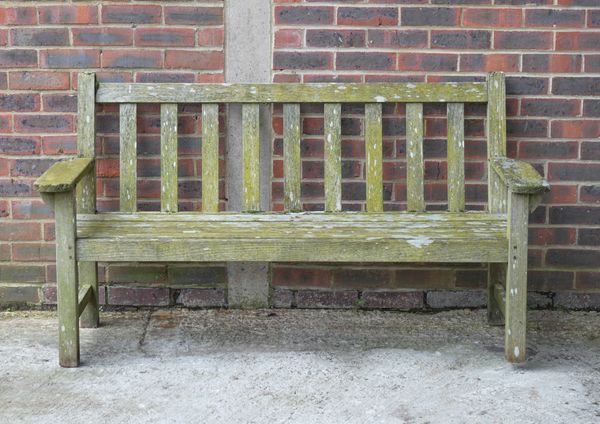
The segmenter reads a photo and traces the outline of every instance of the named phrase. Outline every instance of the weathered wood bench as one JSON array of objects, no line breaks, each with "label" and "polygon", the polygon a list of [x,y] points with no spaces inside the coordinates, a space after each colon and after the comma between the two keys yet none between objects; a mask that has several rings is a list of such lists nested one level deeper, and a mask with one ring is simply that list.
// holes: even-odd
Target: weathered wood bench
[{"label": "weathered wood bench", "polygon": [[[36,181],[35,187],[55,209],[56,230],[60,365],[71,368],[79,365],[79,317],[83,326],[98,326],[96,262],[121,261],[173,261],[432,262],[489,263],[488,292],[488,312],[490,324],[505,324],[505,355],[510,362],[525,361],[527,248],[528,210],[548,185],[529,164],[506,158],[505,86],[503,73],[490,74],[486,83],[394,84],[160,84],[97,83],[93,73],[81,73],[78,80],[78,158],[56,163]],[[242,103],[244,213],[218,213],[218,104]],[[283,103],[284,120],[284,213],[259,213],[259,107],[261,103]],[[177,138],[177,103],[201,103],[203,124],[202,153],[202,213],[178,213]],[[161,106],[161,212],[136,212],[136,104],[158,102]],[[120,213],[96,213],[95,172],[95,107],[102,103],[120,103]],[[448,212],[424,213],[423,102],[447,103],[448,125]],[[325,141],[325,212],[301,214],[300,103],[324,103]],[[366,157],[366,212],[341,213],[341,103],[365,103],[364,130]],[[406,103],[407,212],[383,213],[382,156],[382,106],[385,102]],[[464,153],[464,106],[468,102],[487,102],[488,210],[484,212],[465,212]]]}]

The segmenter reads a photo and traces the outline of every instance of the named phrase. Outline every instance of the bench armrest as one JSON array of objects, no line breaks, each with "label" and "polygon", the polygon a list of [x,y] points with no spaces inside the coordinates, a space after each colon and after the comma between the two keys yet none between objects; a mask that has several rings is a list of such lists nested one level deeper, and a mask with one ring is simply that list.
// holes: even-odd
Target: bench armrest
[{"label": "bench armrest", "polygon": [[549,184],[529,163],[515,159],[510,159],[506,157],[496,157],[490,160],[490,164],[512,193],[525,194],[540,194],[549,190]]},{"label": "bench armrest", "polygon": [[66,192],[74,189],[79,180],[88,172],[93,169],[94,158],[75,158],[55,163],[40,177],[34,182],[34,189],[41,193],[53,193]]}]

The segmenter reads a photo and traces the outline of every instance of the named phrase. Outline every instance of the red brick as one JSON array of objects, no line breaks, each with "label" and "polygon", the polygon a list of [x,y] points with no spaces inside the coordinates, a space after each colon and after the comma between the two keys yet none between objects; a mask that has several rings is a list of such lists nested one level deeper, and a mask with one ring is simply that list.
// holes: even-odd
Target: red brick
[{"label": "red brick", "polygon": [[144,306],[168,306],[170,303],[170,294],[168,288],[151,288],[133,287],[135,288],[109,286],[107,303],[110,305],[121,305]]},{"label": "red brick", "polygon": [[64,69],[77,69],[96,68],[100,67],[100,54],[99,50],[91,49],[64,49],[62,50],[44,50],[40,52],[40,59],[41,67],[45,68]]},{"label": "red brick", "polygon": [[587,73],[600,73],[600,55],[585,55],[585,67],[584,71]]},{"label": "red brick", "polygon": [[585,11],[583,10],[555,9],[525,9],[525,27],[539,27],[562,28],[572,28],[583,27],[585,23]]},{"label": "red brick", "polygon": [[317,70],[325,70],[333,68],[333,55],[329,52],[275,52],[273,56],[273,69],[278,70],[292,70],[296,69]]},{"label": "red brick", "polygon": [[70,76],[69,72],[32,71],[18,71],[9,73],[9,87],[13,90],[68,90],[70,86]]},{"label": "red brick", "polygon": [[423,30],[395,30],[387,29],[383,30],[375,29],[368,29],[368,43],[371,47],[394,48],[427,47],[428,39],[427,31]]},{"label": "red brick", "polygon": [[12,200],[12,215],[13,219],[50,219],[54,217],[51,207],[41,200]]},{"label": "red brick", "polygon": [[12,222],[3,222],[0,226],[0,240],[7,241],[31,241],[40,240],[41,234],[41,228],[39,223],[27,222]]},{"label": "red brick", "polygon": [[49,133],[55,133],[60,132],[64,133],[74,131],[74,126],[73,117],[68,115],[14,115],[15,128],[15,132],[22,133],[38,133],[42,132]]},{"label": "red brick", "polygon": [[[27,94],[0,94],[0,111],[5,112],[26,112],[39,111],[40,107],[40,101],[39,94],[29,93]],[[0,145],[0,151],[3,149]]]},{"label": "red brick", "polygon": [[581,71],[582,61],[582,55],[540,54],[525,54],[523,57],[523,72],[541,73],[545,73],[549,72],[554,73],[573,73]]},{"label": "red brick", "polygon": [[571,204],[577,202],[577,197],[578,187],[573,185],[563,185],[553,184],[551,190],[544,195],[543,200],[543,204]]},{"label": "red brick", "polygon": [[0,68],[25,68],[36,67],[38,63],[37,54],[36,50],[20,49],[4,49],[0,51]]},{"label": "red brick", "polygon": [[553,38],[553,34],[550,32],[511,31],[496,31],[494,34],[494,48],[497,49],[524,50],[548,50],[552,48]]},{"label": "red brick", "polygon": [[102,6],[102,21],[104,24],[109,23],[140,24],[157,23],[161,23],[162,17],[162,8],[158,5],[122,5],[106,4]]},{"label": "red brick", "polygon": [[519,56],[510,54],[466,54],[460,56],[460,71],[471,71],[491,72],[495,71],[512,72],[517,72],[519,69]]},{"label": "red brick", "polygon": [[344,25],[369,26],[384,26],[397,25],[398,21],[398,9],[390,7],[339,7],[337,14],[337,25]]},{"label": "red brick", "polygon": [[54,5],[50,6],[38,6],[40,24],[79,24],[83,25],[88,24],[94,24],[98,23],[98,7],[95,5]]},{"label": "red brick", "polygon": [[61,135],[59,136],[44,136],[42,142],[42,149],[45,155],[56,155],[73,154],[77,153],[77,140],[75,135]]},{"label": "red brick", "polygon": [[14,243],[12,247],[12,256],[14,261],[25,262],[47,262],[55,260],[55,248],[54,244],[26,243]]},{"label": "red brick", "polygon": [[275,24],[300,25],[323,25],[332,24],[334,20],[334,11],[333,7],[298,6],[276,6],[274,10],[275,18]]},{"label": "red brick", "polygon": [[398,59],[398,70],[401,71],[457,71],[458,65],[458,55],[448,54],[405,53],[400,55]]},{"label": "red brick", "polygon": [[224,28],[198,28],[198,45],[202,47],[222,47],[224,44]]},{"label": "red brick", "polygon": [[581,202],[590,203],[596,203],[596,204],[600,203],[600,185],[583,185],[580,190],[580,198]]},{"label": "red brick", "polygon": [[103,51],[102,58],[102,67],[107,68],[162,68],[162,52],[153,50],[140,49],[138,50],[115,50]]},{"label": "red brick", "polygon": [[129,28],[101,27],[88,27],[84,28],[72,28],[74,46],[130,46],[133,42],[133,31]]},{"label": "red brick", "polygon": [[14,46],[69,46],[69,33],[67,28],[17,28],[10,30],[10,34],[11,44]]},{"label": "red brick", "polygon": [[533,227],[529,229],[529,244],[534,245],[572,245],[576,243],[576,230],[573,228],[539,228]]},{"label": "red brick", "polygon": [[135,45],[144,47],[153,46],[178,47],[191,47],[195,46],[195,29],[191,28],[137,28],[135,31]]},{"label": "red brick", "polygon": [[519,142],[519,158],[536,160],[543,159],[576,159],[578,155],[578,142],[547,141],[535,142],[531,141]]},{"label": "red brick", "polygon": [[600,120],[571,120],[567,121],[552,121],[552,137],[557,138],[573,138],[577,139],[584,138],[596,138],[600,137]]},{"label": "red brick", "polygon": [[548,164],[548,175],[550,180],[567,181],[596,181],[598,176],[600,173],[600,163],[569,163],[571,162],[558,163],[552,162]]},{"label": "red brick", "polygon": [[576,288],[584,290],[595,290],[600,288],[600,272],[576,272]]},{"label": "red brick", "polygon": [[491,42],[491,31],[475,30],[464,31],[456,30],[431,30],[431,47],[434,48],[459,49],[489,49]]},{"label": "red brick", "polygon": [[77,112],[77,99],[76,95],[68,94],[57,94],[49,93],[43,95],[42,99],[43,109],[46,112]]},{"label": "red brick", "polygon": [[165,6],[165,24],[184,25],[195,25],[199,26],[218,25],[223,25],[223,7],[198,7],[176,6]]},{"label": "red brick", "polygon": [[18,7],[0,7],[0,24],[11,25],[35,25],[37,22],[37,11],[35,7],[23,6]]},{"label": "red brick", "polygon": [[550,99],[542,98],[538,99],[530,98],[524,98],[521,103],[521,114],[527,116],[554,117],[560,117],[579,116],[581,101],[577,99]]},{"label": "red brick", "polygon": [[5,262],[10,261],[11,257],[11,248],[10,244],[4,243],[6,244],[0,244],[0,262]]},{"label": "red brick", "polygon": [[596,31],[592,32],[557,32],[556,37],[556,50],[564,50],[568,51],[577,50],[581,50],[600,51],[600,33]]},{"label": "red brick", "polygon": [[301,47],[303,40],[303,30],[299,29],[280,29],[275,32],[274,37],[275,48],[286,48]]},{"label": "red brick", "polygon": [[207,70],[218,70],[223,69],[224,63],[224,56],[222,51],[205,51],[183,50],[167,50],[165,57],[165,68],[172,69],[184,69]]},{"label": "red brick", "polygon": [[487,9],[470,8],[465,8],[463,11],[463,25],[470,27],[520,27],[522,23],[522,9],[485,8]]}]

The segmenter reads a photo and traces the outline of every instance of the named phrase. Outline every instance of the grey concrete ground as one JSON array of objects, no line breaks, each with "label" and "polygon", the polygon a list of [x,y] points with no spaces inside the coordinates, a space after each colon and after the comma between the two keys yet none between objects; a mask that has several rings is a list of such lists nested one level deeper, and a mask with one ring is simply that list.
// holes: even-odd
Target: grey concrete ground
[{"label": "grey concrete ground", "polygon": [[600,423],[600,313],[593,312],[530,311],[529,360],[525,365],[516,367],[502,361],[502,329],[486,326],[484,311],[453,311],[427,315],[389,312],[282,310],[268,311],[211,310],[207,311],[163,310],[102,314],[102,328],[82,330],[82,368],[61,370],[56,364],[56,316],[49,312],[0,312],[0,422],[5,423],[372,423]]}]

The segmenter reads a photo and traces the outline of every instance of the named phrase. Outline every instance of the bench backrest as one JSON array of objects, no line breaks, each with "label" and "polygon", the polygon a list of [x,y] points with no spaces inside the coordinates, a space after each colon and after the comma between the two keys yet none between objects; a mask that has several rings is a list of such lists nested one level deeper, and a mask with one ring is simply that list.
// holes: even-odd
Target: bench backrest
[{"label": "bench backrest", "polygon": [[[202,103],[202,204],[204,212],[217,212],[219,201],[218,149],[219,135],[218,105],[231,103],[242,104],[243,146],[243,204],[246,211],[260,211],[259,156],[259,103],[282,103],[284,124],[284,206],[287,211],[298,211],[303,208],[300,201],[301,175],[300,142],[301,136],[300,103],[324,103],[324,182],[326,211],[341,211],[341,103],[365,103],[366,207],[368,212],[381,212],[383,208],[382,103],[406,103],[407,210],[424,212],[423,103],[447,103],[448,125],[448,210],[455,212],[465,210],[464,159],[464,102],[487,103],[487,158],[506,155],[505,76],[501,73],[490,74],[486,82],[452,83],[262,84],[96,83],[94,73],[79,74],[78,93],[78,155],[93,157],[95,150],[95,103],[118,103],[120,108],[120,209],[124,212],[136,212],[136,125],[137,103],[160,103],[161,135],[161,211],[177,212],[177,103]],[[505,211],[506,193],[498,178],[488,165],[488,203],[490,212],[496,213]],[[93,191],[92,183],[84,182],[82,190]],[[92,206],[83,204],[82,210],[91,210]]]}]

